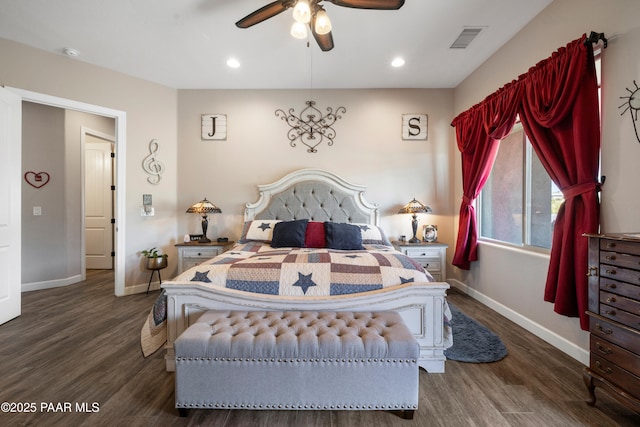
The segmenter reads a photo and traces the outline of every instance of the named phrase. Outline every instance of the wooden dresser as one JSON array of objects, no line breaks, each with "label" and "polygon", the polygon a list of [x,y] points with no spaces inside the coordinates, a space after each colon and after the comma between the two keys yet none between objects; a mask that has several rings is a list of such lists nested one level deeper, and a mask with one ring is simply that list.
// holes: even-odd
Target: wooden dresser
[{"label": "wooden dresser", "polygon": [[635,411],[640,412],[640,234],[621,234],[588,235],[589,243],[589,262],[587,275],[589,279],[590,353],[590,366],[584,370],[584,380],[589,392],[589,404],[594,405],[596,401],[595,388],[601,387]]}]

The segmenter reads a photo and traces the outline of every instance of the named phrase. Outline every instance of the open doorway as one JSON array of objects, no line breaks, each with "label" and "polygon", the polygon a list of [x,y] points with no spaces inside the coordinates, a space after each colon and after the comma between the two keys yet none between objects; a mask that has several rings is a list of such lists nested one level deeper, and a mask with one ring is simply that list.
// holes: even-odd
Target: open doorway
[{"label": "open doorway", "polygon": [[[119,187],[124,188],[125,182],[125,174],[124,159],[126,135],[126,113],[116,110],[36,93],[14,88],[6,88],[22,97],[23,101],[61,108],[66,110],[87,113],[112,118],[115,124],[115,132],[113,144],[115,153],[114,162],[115,172],[114,176],[115,186],[115,195],[113,199],[113,210],[115,211],[114,232],[115,261],[113,265],[114,269],[114,293],[119,296],[124,295],[124,275],[125,241],[124,237],[125,221],[125,196],[124,191],[116,191]],[[83,280],[85,276],[84,241],[82,243],[83,250],[78,252],[80,263],[78,268],[72,267],[73,271],[67,275],[72,276],[77,273]],[[84,228],[80,234],[84,235]],[[82,220],[79,224],[85,224]],[[78,165],[79,170],[82,165]]]}]

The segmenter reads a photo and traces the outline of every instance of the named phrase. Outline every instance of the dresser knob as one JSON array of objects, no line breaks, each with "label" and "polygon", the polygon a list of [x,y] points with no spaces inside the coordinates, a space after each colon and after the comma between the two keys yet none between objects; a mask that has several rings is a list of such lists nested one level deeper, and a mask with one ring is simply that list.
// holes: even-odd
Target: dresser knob
[{"label": "dresser knob", "polygon": [[616,284],[614,283],[607,283],[603,286],[606,288],[611,289],[616,289]]},{"label": "dresser knob", "polygon": [[611,368],[607,367],[603,367],[601,363],[598,361],[596,361],[595,364],[596,367],[600,370],[608,374],[610,374],[613,372]]},{"label": "dresser knob", "polygon": [[608,297],[607,299],[606,297],[606,302],[609,303],[616,302],[616,298],[614,297]]},{"label": "dresser knob", "polygon": [[602,353],[605,354],[610,354],[613,352],[611,348],[607,347],[604,347],[600,342],[596,342],[595,344],[597,349]]},{"label": "dresser knob", "polygon": [[609,328],[604,328],[601,324],[597,323],[596,322],[595,328],[599,330],[601,332],[605,334],[612,334],[613,332],[613,330]]},{"label": "dresser knob", "polygon": [[609,248],[615,248],[616,244],[614,243],[608,242],[610,243],[606,243],[606,247]]},{"label": "dresser knob", "polygon": [[606,272],[608,274],[614,275],[616,274],[616,270],[613,270],[607,269]]},{"label": "dresser knob", "polygon": [[614,255],[607,255],[605,258],[605,259],[610,260],[616,260],[616,256]]},{"label": "dresser knob", "polygon": [[616,315],[616,311],[614,310],[606,310],[605,313],[606,314],[611,316],[615,316]]}]

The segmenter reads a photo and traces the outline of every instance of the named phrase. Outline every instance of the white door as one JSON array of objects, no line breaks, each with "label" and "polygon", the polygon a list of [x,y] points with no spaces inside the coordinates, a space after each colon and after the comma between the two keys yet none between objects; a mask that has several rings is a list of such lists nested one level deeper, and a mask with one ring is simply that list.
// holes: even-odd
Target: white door
[{"label": "white door", "polygon": [[113,217],[112,188],[113,183],[112,164],[112,143],[100,137],[86,132],[84,136],[85,145],[85,231],[86,269],[113,269],[112,253],[113,249],[113,225],[111,221]]},{"label": "white door", "polygon": [[7,322],[21,314],[21,190],[22,182],[21,169],[21,129],[22,101],[21,97],[0,87],[0,324]]}]

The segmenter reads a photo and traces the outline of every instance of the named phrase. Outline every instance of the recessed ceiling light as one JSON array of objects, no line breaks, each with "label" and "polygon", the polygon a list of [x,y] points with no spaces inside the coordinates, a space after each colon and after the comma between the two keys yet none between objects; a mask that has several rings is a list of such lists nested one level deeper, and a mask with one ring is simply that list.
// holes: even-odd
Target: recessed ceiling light
[{"label": "recessed ceiling light", "polygon": [[80,54],[78,50],[71,48],[66,47],[66,48],[63,49],[63,53],[68,56],[73,57],[78,57]]},{"label": "recessed ceiling light", "polygon": [[393,59],[391,63],[392,66],[398,68],[396,67],[401,67],[406,64],[404,59],[400,57],[397,57]]},{"label": "recessed ceiling light", "polygon": [[240,67],[240,63],[237,59],[233,58],[231,58],[227,60],[226,64],[231,68],[238,68]]}]

